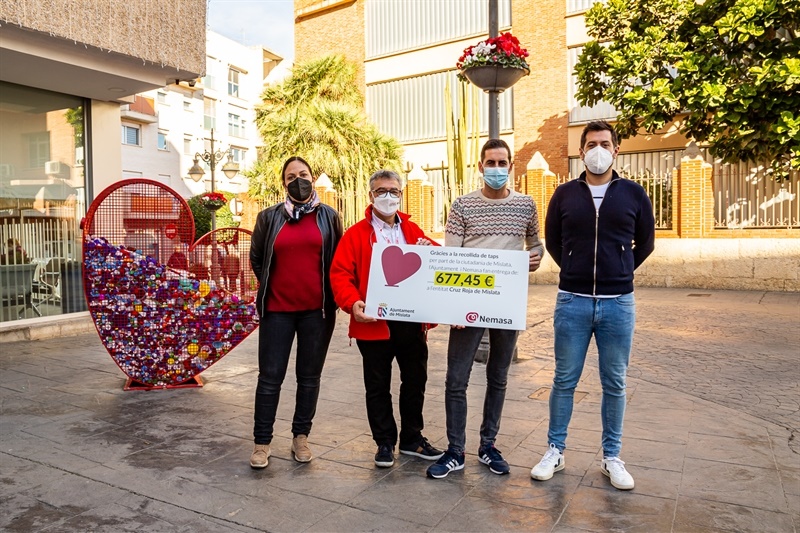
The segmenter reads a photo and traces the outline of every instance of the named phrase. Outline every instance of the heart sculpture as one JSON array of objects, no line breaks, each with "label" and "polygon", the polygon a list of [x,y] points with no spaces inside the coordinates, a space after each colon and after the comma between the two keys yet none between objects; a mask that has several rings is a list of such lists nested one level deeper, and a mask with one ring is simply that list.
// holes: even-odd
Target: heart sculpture
[{"label": "heart sculpture", "polygon": [[236,228],[223,228],[204,235],[196,242],[193,216],[188,204],[170,188],[151,180],[135,179],[119,182],[104,190],[89,207],[83,226],[84,287],[89,310],[102,342],[114,361],[133,382],[153,389],[174,386],[192,379],[218,361],[257,328],[258,320],[255,305],[257,281],[249,266],[250,231]]},{"label": "heart sculpture", "polygon": [[413,252],[403,253],[402,249],[396,246],[389,246],[382,252],[381,261],[386,282],[388,286],[396,287],[401,282],[410,277],[420,269],[422,261],[419,255]]}]

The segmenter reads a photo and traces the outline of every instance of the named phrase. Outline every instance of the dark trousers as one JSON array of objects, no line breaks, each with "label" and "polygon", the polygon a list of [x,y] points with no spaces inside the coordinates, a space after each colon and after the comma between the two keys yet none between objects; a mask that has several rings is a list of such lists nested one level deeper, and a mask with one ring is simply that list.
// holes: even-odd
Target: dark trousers
[{"label": "dark trousers", "polygon": [[292,427],[292,435],[309,435],[319,396],[321,374],[336,320],[334,312],[328,312],[325,317],[320,309],[314,311],[282,313],[269,311],[261,318],[259,329],[259,374],[255,398],[254,439],[255,444],[269,444],[273,436],[273,430],[282,384],[286,374],[294,339],[297,335],[296,378],[297,382],[296,401]]},{"label": "dark trousers", "polygon": [[373,438],[378,445],[386,444],[392,446],[396,445],[398,438],[397,425],[393,414],[391,388],[393,359],[397,360],[401,378],[399,405],[401,422],[400,445],[413,445],[420,439],[423,426],[423,413],[424,396],[427,379],[427,368],[428,350],[425,333],[420,323],[387,321],[390,331],[390,340],[368,341],[357,340],[357,345],[362,356],[364,380],[366,392],[366,403],[368,418]]},{"label": "dark trousers", "polygon": [[[447,435],[450,449],[456,452],[464,452],[466,441],[467,403],[467,389],[474,361],[474,357],[486,328],[467,327],[462,329],[451,329],[449,339],[445,399]],[[519,332],[514,330],[489,329],[490,350],[486,366],[486,377],[487,383],[483,409],[483,417],[480,429],[480,446],[489,446],[494,444],[499,429],[506,392],[507,378]]]}]

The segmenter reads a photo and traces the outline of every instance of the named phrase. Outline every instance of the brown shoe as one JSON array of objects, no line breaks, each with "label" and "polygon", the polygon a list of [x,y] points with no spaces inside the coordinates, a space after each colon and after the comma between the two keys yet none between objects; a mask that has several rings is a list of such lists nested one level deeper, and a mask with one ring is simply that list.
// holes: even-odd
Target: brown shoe
[{"label": "brown shoe", "polygon": [[259,469],[267,467],[269,463],[270,451],[270,445],[260,445],[256,444],[253,452],[250,458],[250,465],[252,468]]},{"label": "brown shoe", "polygon": [[310,462],[313,457],[307,441],[307,435],[298,435],[293,438],[291,450],[296,461],[303,463]]}]

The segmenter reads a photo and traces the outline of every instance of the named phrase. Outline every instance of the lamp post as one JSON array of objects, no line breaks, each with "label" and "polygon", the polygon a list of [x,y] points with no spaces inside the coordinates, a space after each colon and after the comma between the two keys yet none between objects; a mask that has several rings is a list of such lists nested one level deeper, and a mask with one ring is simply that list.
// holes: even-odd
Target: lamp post
[{"label": "lamp post", "polygon": [[[499,139],[499,93],[496,89],[488,91],[489,97],[488,107],[489,121],[489,139]],[[488,22],[489,38],[498,37],[499,16],[498,15],[498,0],[489,0],[488,9]]]},{"label": "lamp post", "polygon": [[[232,160],[233,156],[230,147],[224,151],[214,149],[215,142],[213,129],[210,130],[210,150],[196,153],[194,157],[194,163],[188,172],[189,176],[196,182],[201,181],[205,173],[203,169],[199,164],[199,160],[202,160],[209,165],[211,177],[211,193],[216,192],[215,171],[218,163],[227,155],[228,159],[222,166],[222,171],[228,179],[232,179],[239,171],[239,165]],[[211,210],[211,223],[212,231],[216,230],[216,210]]]}]

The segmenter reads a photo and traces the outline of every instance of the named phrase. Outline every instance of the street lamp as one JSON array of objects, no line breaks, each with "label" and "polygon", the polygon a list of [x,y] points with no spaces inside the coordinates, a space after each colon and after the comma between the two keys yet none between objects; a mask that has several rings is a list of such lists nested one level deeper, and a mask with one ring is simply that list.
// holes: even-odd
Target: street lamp
[{"label": "street lamp", "polygon": [[[214,149],[215,142],[213,129],[210,130],[210,150],[196,153],[194,157],[194,164],[188,171],[189,176],[196,182],[201,181],[205,173],[203,169],[198,163],[201,159],[209,165],[211,176],[211,193],[216,192],[215,175],[215,170],[218,163],[227,155],[228,161],[222,165],[222,171],[228,179],[232,179],[239,172],[239,165],[232,160],[233,156],[230,147],[224,151]],[[216,229],[216,211],[212,211],[211,221],[212,231]]]}]

